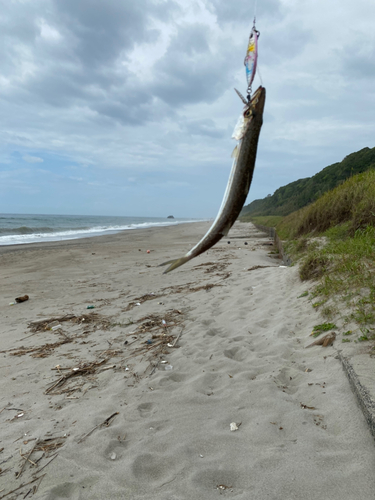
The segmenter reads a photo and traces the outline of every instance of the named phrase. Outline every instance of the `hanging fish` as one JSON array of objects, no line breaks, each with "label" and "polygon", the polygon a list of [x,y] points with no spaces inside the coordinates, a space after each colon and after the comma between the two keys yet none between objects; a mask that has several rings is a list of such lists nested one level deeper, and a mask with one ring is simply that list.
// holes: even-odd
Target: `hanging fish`
[{"label": "hanging fish", "polygon": [[251,90],[251,86],[255,76],[257,64],[258,47],[258,43],[259,33],[256,29],[254,24],[250,34],[247,51],[244,62],[246,69],[246,74],[248,86],[248,94]]},{"label": "hanging fish", "polygon": [[186,255],[181,258],[165,262],[160,266],[169,265],[164,274],[173,270],[199,255],[208,250],[219,241],[222,237],[227,235],[230,229],[235,222],[246,200],[252,179],[254,170],[259,136],[263,121],[263,114],[266,92],[264,87],[259,87],[253,95],[251,101],[246,103],[242,116],[234,131],[234,137],[239,141],[232,156],[234,157],[232,168],[227,186],[219,212],[214,222],[206,234]]}]

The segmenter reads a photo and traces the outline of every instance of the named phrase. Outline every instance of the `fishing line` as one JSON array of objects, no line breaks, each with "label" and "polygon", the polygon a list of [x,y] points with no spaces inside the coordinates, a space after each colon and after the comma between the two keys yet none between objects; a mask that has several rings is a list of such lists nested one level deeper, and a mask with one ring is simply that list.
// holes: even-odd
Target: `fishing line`
[{"label": "fishing line", "polygon": [[254,5],[254,19],[253,23],[255,27],[256,20],[256,18],[257,4],[258,0],[255,0]]},{"label": "fishing line", "polygon": [[262,88],[263,86],[263,82],[260,70],[259,63],[257,65],[257,71],[261,84]]}]

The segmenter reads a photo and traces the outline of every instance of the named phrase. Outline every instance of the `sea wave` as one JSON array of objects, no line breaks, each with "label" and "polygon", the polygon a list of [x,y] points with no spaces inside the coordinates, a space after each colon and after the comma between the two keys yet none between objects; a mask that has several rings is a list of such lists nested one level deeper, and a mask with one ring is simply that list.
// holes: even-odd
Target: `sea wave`
[{"label": "sea wave", "polygon": [[[0,230],[3,235],[0,235],[0,245],[14,245],[30,243],[53,241],[58,241],[98,236],[108,234],[114,234],[122,231],[146,228],[168,226],[192,222],[198,222],[195,220],[187,220],[183,221],[151,222],[134,223],[123,225],[98,226],[81,228],[59,230],[58,228],[51,228],[47,227],[41,228],[31,228],[24,226],[10,230],[4,228]],[[3,233],[7,230],[7,234]]]},{"label": "sea wave", "polygon": [[[22,227],[10,228],[0,228],[0,235],[20,235],[40,233],[53,233],[62,230],[62,228],[42,227],[36,227],[20,226]],[[82,229],[87,229],[85,228],[79,228]]]}]

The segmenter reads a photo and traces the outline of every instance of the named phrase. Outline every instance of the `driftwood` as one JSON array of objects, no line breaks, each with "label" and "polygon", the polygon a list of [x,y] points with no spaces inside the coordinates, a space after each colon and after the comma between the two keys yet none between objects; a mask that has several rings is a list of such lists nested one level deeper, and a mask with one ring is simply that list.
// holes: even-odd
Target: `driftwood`
[{"label": "driftwood", "polygon": [[317,340],[306,347],[307,348],[317,345],[322,345],[323,347],[327,347],[333,344],[333,343],[336,338],[336,334],[335,332],[331,332],[329,333],[323,337],[318,339]]},{"label": "driftwood", "polygon": [[78,440],[78,443],[80,443],[87,437],[93,433],[96,429],[101,427],[104,426],[109,427],[109,426],[112,422],[114,420],[115,416],[119,414],[119,412],[116,412],[111,415],[105,420],[101,423],[97,425],[87,433]]}]

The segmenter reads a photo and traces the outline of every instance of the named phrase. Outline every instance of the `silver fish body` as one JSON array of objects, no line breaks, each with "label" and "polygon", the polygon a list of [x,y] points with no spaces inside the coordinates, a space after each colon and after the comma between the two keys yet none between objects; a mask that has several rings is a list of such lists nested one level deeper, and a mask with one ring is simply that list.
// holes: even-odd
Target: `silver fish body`
[{"label": "silver fish body", "polygon": [[206,251],[213,246],[224,236],[226,236],[236,220],[246,200],[250,187],[254,170],[259,136],[263,121],[263,114],[266,92],[264,87],[259,87],[248,105],[246,105],[243,113],[244,119],[243,130],[241,134],[241,138],[236,148],[237,149],[227,186],[221,206],[217,216],[209,230],[205,235],[186,255],[181,258],[163,263],[161,266],[169,264],[164,274],[173,270]]}]

